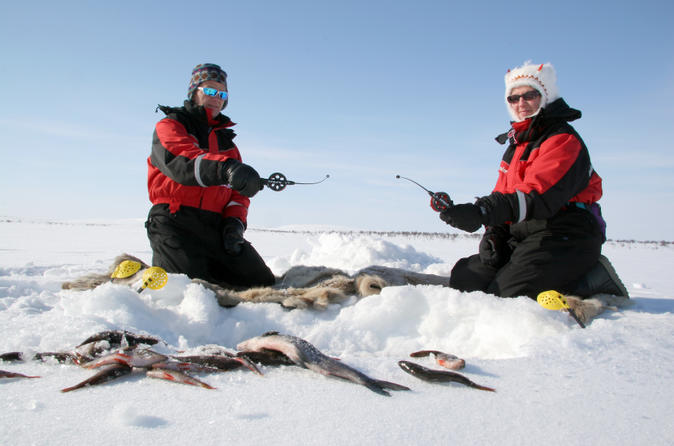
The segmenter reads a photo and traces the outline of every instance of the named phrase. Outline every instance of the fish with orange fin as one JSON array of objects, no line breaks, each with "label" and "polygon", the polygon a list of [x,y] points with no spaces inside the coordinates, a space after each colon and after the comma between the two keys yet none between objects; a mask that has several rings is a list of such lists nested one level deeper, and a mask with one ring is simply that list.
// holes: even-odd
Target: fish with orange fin
[{"label": "fish with orange fin", "polygon": [[152,368],[146,372],[146,376],[153,378],[157,378],[179,383],[197,386],[208,389],[215,389],[215,388],[206,383],[201,381],[178,370],[171,370],[164,368]]},{"label": "fish with orange fin", "polygon": [[122,349],[82,365],[86,368],[97,368],[106,365],[118,363],[131,367],[142,368],[146,368],[150,367],[154,364],[167,360],[168,356],[146,349],[130,348]]},{"label": "fish with orange fin", "polygon": [[465,366],[465,360],[462,359],[452,354],[446,353],[440,351],[434,350],[422,350],[410,354],[410,356],[416,358],[420,357],[433,356],[437,364],[445,368],[452,370],[462,370]]},{"label": "fish with orange fin", "polygon": [[4,370],[0,370],[0,378],[40,378],[40,376],[31,376],[19,373],[6,371]]},{"label": "fish with orange fin", "polygon": [[133,368],[121,363],[114,363],[102,367],[100,371],[93,376],[73,386],[61,390],[61,392],[68,392],[88,386],[101,384],[129,374],[133,371]]},{"label": "fish with orange fin", "polygon": [[463,375],[445,370],[433,370],[409,361],[399,361],[398,364],[402,370],[424,381],[435,383],[440,383],[455,382],[473,388],[486,391],[495,392],[495,389],[477,384],[472,381]]},{"label": "fish with orange fin", "polygon": [[[185,356],[162,354],[150,349],[149,346],[159,343],[160,339],[147,335],[140,335],[120,330],[106,330],[90,336],[71,351],[36,353],[32,359],[44,361],[54,359],[60,363],[73,363],[89,369],[98,369],[96,374],[73,386],[62,389],[63,393],[90,386],[106,383],[134,372],[145,372],[147,376],[211,389],[215,388],[188,375],[187,372],[202,373],[214,373],[232,370],[244,367],[262,376],[262,374],[253,361],[244,355],[239,355],[219,346],[203,346],[210,353]],[[21,352],[0,353],[0,361],[23,361],[25,355]],[[37,376],[31,376],[0,370],[0,378],[40,378]]]},{"label": "fish with orange fin", "polygon": [[134,370],[145,370],[146,376],[168,380],[173,382],[197,386],[209,389],[215,388],[187,374],[187,372],[206,373],[220,372],[245,367],[258,374],[262,374],[255,365],[245,358],[241,358],[230,354],[179,356],[168,356],[149,349],[129,346],[116,351],[82,365],[88,369],[102,368],[101,372],[85,381],[64,391],[74,390],[90,385],[103,383],[124,375]]}]

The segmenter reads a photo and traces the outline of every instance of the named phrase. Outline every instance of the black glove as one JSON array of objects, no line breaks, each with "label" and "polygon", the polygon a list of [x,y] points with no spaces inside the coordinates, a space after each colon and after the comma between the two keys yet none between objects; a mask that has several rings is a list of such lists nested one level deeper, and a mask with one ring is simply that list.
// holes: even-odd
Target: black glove
[{"label": "black glove", "polygon": [[503,226],[493,226],[487,228],[479,244],[479,256],[482,263],[496,268],[500,268],[508,261],[510,254],[510,248],[507,242],[510,236],[508,230]]},{"label": "black glove", "polygon": [[238,219],[234,217],[229,217],[225,219],[225,223],[223,229],[223,245],[226,253],[233,256],[240,254],[245,242],[243,236],[245,229],[244,224]]},{"label": "black glove", "polygon": [[224,171],[225,181],[227,183],[235,190],[248,197],[252,197],[264,187],[259,175],[255,169],[248,165],[240,162],[234,159],[228,159],[225,163]]},{"label": "black glove", "polygon": [[457,228],[471,233],[477,231],[483,223],[484,216],[481,210],[477,205],[470,203],[453,205],[441,213],[439,218],[448,224]]}]

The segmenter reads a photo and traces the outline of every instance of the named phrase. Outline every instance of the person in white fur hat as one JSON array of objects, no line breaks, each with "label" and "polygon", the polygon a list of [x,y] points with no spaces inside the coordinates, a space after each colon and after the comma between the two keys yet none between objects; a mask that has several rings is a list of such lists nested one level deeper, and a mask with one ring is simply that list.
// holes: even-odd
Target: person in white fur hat
[{"label": "person in white fur hat", "polygon": [[527,296],[534,298],[541,292],[552,289],[582,297],[600,294],[610,294],[628,297],[627,291],[608,259],[600,254],[605,237],[605,225],[598,202],[602,195],[602,180],[592,166],[588,150],[580,136],[569,123],[581,117],[581,111],[569,107],[559,94],[555,69],[550,63],[536,64],[528,63],[508,71],[505,76],[505,102],[511,118],[511,129],[495,139],[502,144],[509,143],[500,163],[497,182],[491,194],[478,198],[475,203],[453,205],[439,215],[448,224],[465,231],[474,232],[484,225],[485,231],[479,246],[479,253],[459,260],[451,271],[450,286],[463,291],[481,291],[504,297]]}]

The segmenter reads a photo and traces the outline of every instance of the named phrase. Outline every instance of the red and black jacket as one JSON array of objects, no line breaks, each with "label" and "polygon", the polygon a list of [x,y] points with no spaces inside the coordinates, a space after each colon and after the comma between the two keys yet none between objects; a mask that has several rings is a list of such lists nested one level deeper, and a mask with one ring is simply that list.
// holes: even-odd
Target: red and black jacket
[{"label": "red and black jacket", "polygon": [[186,101],[183,107],[158,106],[167,116],[156,124],[153,139],[151,155],[148,159],[148,189],[150,201],[154,204],[168,204],[172,214],[183,205],[217,213],[224,217],[236,217],[245,224],[250,200],[226,185],[224,170],[225,161],[231,158],[241,161],[241,156],[232,139],[237,135],[229,128],[234,125],[228,117],[220,114],[212,119],[202,106],[195,106],[191,101]]},{"label": "red and black jacket", "polygon": [[582,112],[570,108],[561,97],[550,104],[533,117],[521,122],[514,122],[511,131],[496,138],[502,144],[510,142],[501,160],[498,179],[492,193],[477,200],[476,204],[482,207],[489,226],[535,219],[548,219],[570,204],[575,203],[588,206],[598,201],[602,195],[602,180],[592,167],[588,150],[580,136],[568,122],[580,118]]}]

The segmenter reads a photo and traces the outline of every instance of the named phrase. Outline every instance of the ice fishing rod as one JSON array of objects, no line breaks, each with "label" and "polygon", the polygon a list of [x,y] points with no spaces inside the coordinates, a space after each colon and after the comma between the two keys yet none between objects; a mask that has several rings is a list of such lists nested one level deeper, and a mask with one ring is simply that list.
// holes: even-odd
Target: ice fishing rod
[{"label": "ice fishing rod", "polygon": [[437,212],[441,212],[453,206],[453,202],[447,193],[443,192],[433,192],[423,186],[415,181],[409,178],[404,177],[400,175],[396,175],[396,178],[400,179],[404,179],[409,181],[415,184],[421,188],[428,193],[431,198],[430,206],[433,210]]},{"label": "ice fishing rod", "polygon": [[281,191],[289,185],[312,185],[321,183],[330,177],[327,173],[324,179],[314,182],[298,182],[292,181],[287,179],[285,175],[279,172],[275,172],[270,175],[269,178],[265,178],[261,179],[261,183],[265,186],[274,191]]}]

